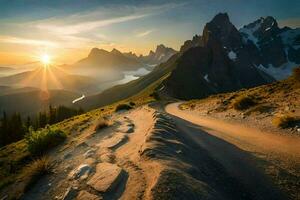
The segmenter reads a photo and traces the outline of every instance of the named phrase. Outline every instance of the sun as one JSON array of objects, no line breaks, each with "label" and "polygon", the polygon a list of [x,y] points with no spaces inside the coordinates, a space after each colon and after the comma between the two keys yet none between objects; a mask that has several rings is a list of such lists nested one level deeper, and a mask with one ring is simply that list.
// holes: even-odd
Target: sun
[{"label": "sun", "polygon": [[51,59],[49,55],[47,54],[43,54],[40,59],[41,62],[46,66],[47,66],[51,63]]}]

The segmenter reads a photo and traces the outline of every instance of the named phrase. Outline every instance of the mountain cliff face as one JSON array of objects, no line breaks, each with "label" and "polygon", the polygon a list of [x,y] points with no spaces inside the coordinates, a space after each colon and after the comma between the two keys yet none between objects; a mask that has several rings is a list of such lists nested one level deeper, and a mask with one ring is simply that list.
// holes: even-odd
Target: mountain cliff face
[{"label": "mountain cliff face", "polygon": [[300,64],[300,28],[292,29],[287,27],[279,28],[276,20],[272,17],[268,17],[264,18],[261,18],[245,26],[239,30],[243,38],[243,43],[249,46],[252,46],[252,51],[257,55],[254,59],[254,63],[256,67],[266,72],[271,75],[278,80],[286,78],[291,74],[293,68]]},{"label": "mountain cliff face", "polygon": [[227,14],[219,14],[212,19],[212,21],[206,24],[201,37],[198,37],[198,46],[190,48],[184,52],[180,58],[178,59],[176,68],[172,72],[169,78],[165,79],[165,91],[170,95],[182,99],[199,98],[207,96],[211,94],[236,90],[243,88],[247,88],[272,82],[275,79],[255,67],[252,62],[252,57],[254,57],[252,50],[253,47],[248,45],[243,42],[243,38],[240,33],[230,21]]}]

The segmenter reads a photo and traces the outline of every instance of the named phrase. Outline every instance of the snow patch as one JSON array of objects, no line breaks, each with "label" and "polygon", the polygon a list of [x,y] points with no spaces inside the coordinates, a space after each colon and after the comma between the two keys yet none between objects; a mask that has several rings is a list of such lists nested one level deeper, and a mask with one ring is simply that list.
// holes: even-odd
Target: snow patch
[{"label": "snow patch", "polygon": [[269,27],[264,30],[267,31],[271,29],[271,27]]},{"label": "snow patch", "polygon": [[204,77],[204,78],[207,82],[211,82],[210,81],[208,77],[208,75],[207,73]]},{"label": "snow patch", "polygon": [[228,54],[228,57],[232,60],[236,60],[237,56],[235,52],[234,51],[230,51]]},{"label": "snow patch", "polygon": [[246,42],[248,41],[252,41],[258,48],[258,39],[254,36],[254,32],[255,32],[259,29],[261,25],[260,23],[256,23],[254,27],[252,28],[248,28],[244,27],[239,30],[242,34],[243,32],[245,36],[243,38]]},{"label": "snow patch", "polygon": [[261,70],[275,78],[277,80],[282,80],[288,78],[292,73],[293,69],[297,67],[297,64],[289,61],[289,62],[286,63],[278,67],[274,67],[272,64],[268,64],[268,66],[266,67],[261,64],[258,66],[254,66]]}]

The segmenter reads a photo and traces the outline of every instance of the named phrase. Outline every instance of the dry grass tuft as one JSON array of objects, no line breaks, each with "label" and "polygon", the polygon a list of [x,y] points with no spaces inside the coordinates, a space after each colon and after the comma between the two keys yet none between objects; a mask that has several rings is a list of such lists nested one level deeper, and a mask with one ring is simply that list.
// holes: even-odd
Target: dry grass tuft
[{"label": "dry grass tuft", "polygon": [[245,110],[257,104],[252,96],[246,95],[242,95],[234,99],[232,104],[234,109],[239,110]]},{"label": "dry grass tuft", "polygon": [[25,168],[23,173],[22,176],[25,183],[24,191],[28,191],[37,181],[45,175],[52,173],[52,169],[53,165],[51,163],[49,158],[45,156],[35,160]]},{"label": "dry grass tuft", "polygon": [[300,67],[298,67],[294,69],[293,72],[292,76],[295,80],[300,81]]},{"label": "dry grass tuft", "polygon": [[273,119],[272,122],[276,127],[283,128],[289,128],[294,126],[300,123],[300,119],[296,117],[288,115],[282,115],[284,116],[279,116],[278,118],[278,116]]},{"label": "dry grass tuft", "polygon": [[110,125],[108,121],[102,118],[103,119],[100,119],[96,126],[94,130],[97,131],[98,131],[105,128],[109,127]]},{"label": "dry grass tuft", "polygon": [[133,107],[127,104],[120,104],[116,107],[115,111],[118,112],[116,111],[127,110],[133,109],[131,108]]}]

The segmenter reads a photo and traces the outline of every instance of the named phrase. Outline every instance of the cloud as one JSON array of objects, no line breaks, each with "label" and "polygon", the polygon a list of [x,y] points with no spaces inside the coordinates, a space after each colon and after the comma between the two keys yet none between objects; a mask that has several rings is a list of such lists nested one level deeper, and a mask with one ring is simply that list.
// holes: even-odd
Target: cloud
[{"label": "cloud", "polygon": [[54,32],[58,34],[69,35],[76,34],[93,30],[94,29],[119,23],[130,21],[137,19],[143,18],[150,15],[144,14],[140,14],[142,15],[133,15],[108,19],[102,20],[84,22],[73,25],[55,25],[41,24],[36,26],[37,28],[42,29],[49,31]]},{"label": "cloud", "polygon": [[136,34],[136,37],[144,37],[155,31],[156,30],[152,29],[150,30],[144,31]]},{"label": "cloud", "polygon": [[54,42],[52,42],[45,40],[39,40],[23,38],[18,37],[6,36],[0,35],[0,42],[5,43],[20,44],[25,45],[42,46],[54,47],[58,46],[58,44]]},{"label": "cloud", "polygon": [[97,8],[95,10],[87,12],[81,12],[67,16],[63,18],[59,17],[50,18],[43,20],[32,22],[31,25],[36,28],[43,30],[46,30],[55,34],[66,35],[73,35],[91,31],[98,28],[131,21],[144,18],[151,16],[156,15],[163,13],[168,10],[185,5],[185,3],[169,3],[167,4],[151,6],[144,6],[140,7],[134,6],[118,6],[106,8],[105,7]]}]

